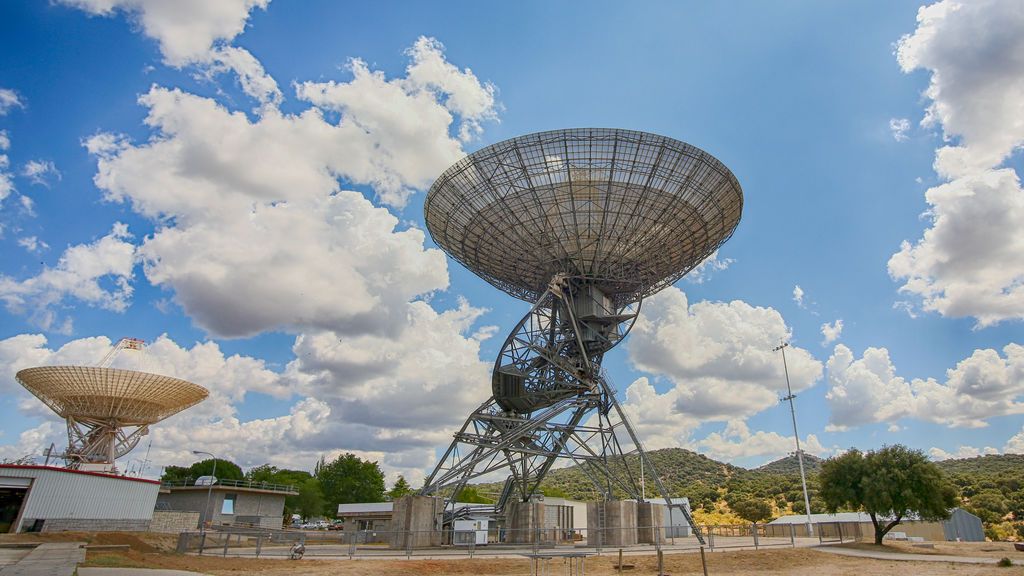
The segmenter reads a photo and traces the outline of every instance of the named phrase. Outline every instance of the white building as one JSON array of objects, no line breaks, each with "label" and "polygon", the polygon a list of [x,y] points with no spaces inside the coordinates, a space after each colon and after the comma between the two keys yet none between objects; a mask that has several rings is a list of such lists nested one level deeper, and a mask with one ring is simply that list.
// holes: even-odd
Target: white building
[{"label": "white building", "polygon": [[121,530],[128,531],[144,531],[149,529],[160,487],[158,481],[48,466],[0,464],[0,532],[48,532],[72,530],[103,531]]}]

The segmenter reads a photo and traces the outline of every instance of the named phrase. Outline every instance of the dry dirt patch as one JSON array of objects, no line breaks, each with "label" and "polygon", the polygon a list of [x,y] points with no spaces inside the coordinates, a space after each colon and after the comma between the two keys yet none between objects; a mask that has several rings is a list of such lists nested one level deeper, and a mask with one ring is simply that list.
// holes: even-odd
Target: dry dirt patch
[{"label": "dry dirt patch", "polygon": [[[330,575],[391,576],[397,574],[413,576],[465,575],[480,576],[500,576],[529,573],[528,560],[518,558],[483,558],[452,560],[285,560],[186,556],[166,553],[144,553],[133,550],[128,552],[97,551],[89,553],[89,563],[108,566],[124,565],[129,566],[189,570],[220,576],[237,576],[245,573],[263,576],[325,576]],[[911,574],[925,576],[937,576],[952,573],[967,576],[990,574],[1024,576],[1024,566],[1016,565],[1010,568],[1001,568],[991,565],[952,565],[941,562],[900,562],[838,556],[809,549],[715,552],[707,555],[709,573],[718,576],[759,576],[767,573],[795,576],[820,576],[824,575],[859,576],[866,574]],[[674,575],[702,575],[699,554],[665,554],[665,572]],[[596,576],[615,576],[616,555],[587,558],[587,573]],[[657,556],[629,556],[629,563],[636,565],[629,574],[657,574]],[[564,568],[561,560],[555,560],[549,565],[550,573],[561,573]]]}]

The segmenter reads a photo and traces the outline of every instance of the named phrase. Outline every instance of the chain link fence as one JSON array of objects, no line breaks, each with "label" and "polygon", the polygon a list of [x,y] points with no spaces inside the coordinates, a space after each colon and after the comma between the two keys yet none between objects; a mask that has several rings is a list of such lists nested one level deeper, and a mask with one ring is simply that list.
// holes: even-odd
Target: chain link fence
[{"label": "chain link fence", "polygon": [[[345,558],[434,557],[513,556],[556,552],[617,553],[620,548],[629,552],[694,551],[703,547],[695,536],[667,537],[665,527],[605,528],[590,532],[586,529],[567,529],[555,527],[515,530],[492,526],[485,529],[418,531],[369,530],[349,531],[317,531],[283,530],[219,526],[205,532],[184,532],[179,535],[177,551],[181,553],[242,557],[288,557],[295,543],[304,544],[306,556]],[[705,541],[704,548],[710,551],[741,548],[754,549],[818,545],[819,539],[798,536],[794,527],[788,525],[742,524],[700,526]],[[645,533],[648,541],[637,538]]]}]

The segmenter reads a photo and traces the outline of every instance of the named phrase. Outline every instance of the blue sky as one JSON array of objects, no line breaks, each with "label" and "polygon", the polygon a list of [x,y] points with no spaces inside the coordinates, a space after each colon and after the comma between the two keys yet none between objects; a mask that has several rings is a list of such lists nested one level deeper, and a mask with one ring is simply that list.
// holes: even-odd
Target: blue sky
[{"label": "blue sky", "polygon": [[49,3],[9,2],[0,7],[0,210],[0,376],[1,456],[12,459],[62,440],[61,423],[15,383],[13,373],[34,363],[97,362],[111,340],[133,335],[153,342],[142,365],[192,379],[212,390],[208,402],[153,428],[151,458],[156,466],[188,462],[193,445],[210,447],[249,466],[264,462],[308,468],[322,452],[352,451],[379,460],[390,476],[420,477],[471,407],[487,398],[490,366],[507,333],[527,308],[440,255],[423,231],[422,201],[432,179],[463,154],[519,134],[566,127],[619,127],[654,132],[700,146],[730,166],[744,188],[744,219],[712,264],[646,303],[643,324],[605,362],[650,447],[683,446],[742,465],[759,465],[792,450],[788,411],[774,400],[785,383],[772,343],[788,335],[802,440],[819,455],[900,442],[942,457],[1024,450],[1024,196],[1019,183],[1024,126],[1022,11],[1015,2],[951,3],[685,3],[677,2],[502,5],[232,1],[214,4],[79,0]]}]

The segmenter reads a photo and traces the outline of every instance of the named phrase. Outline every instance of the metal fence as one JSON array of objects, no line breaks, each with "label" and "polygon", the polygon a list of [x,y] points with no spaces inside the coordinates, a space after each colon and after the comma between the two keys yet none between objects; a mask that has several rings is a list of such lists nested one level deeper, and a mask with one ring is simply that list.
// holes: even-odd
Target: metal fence
[{"label": "metal fence", "polygon": [[[217,526],[205,532],[180,533],[177,550],[182,553],[243,557],[288,557],[294,543],[304,543],[306,556],[345,558],[390,557],[472,557],[479,554],[491,556],[511,556],[555,552],[580,552],[598,555],[612,551],[643,552],[696,550],[703,547],[695,537],[666,537],[664,527],[607,528],[590,532],[585,529],[540,528],[516,530],[493,526],[485,530],[394,531],[388,530],[326,531],[276,530],[243,527]],[[752,549],[787,547],[817,544],[819,539],[798,538],[792,529],[782,532],[763,524],[701,526],[705,541],[704,547],[710,551],[741,548]]]}]

